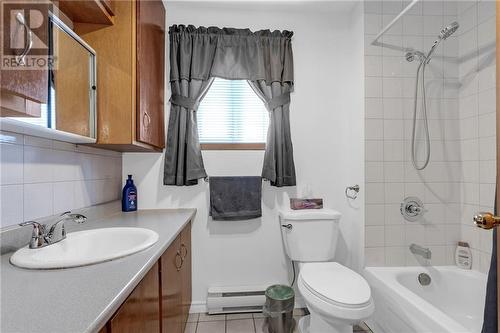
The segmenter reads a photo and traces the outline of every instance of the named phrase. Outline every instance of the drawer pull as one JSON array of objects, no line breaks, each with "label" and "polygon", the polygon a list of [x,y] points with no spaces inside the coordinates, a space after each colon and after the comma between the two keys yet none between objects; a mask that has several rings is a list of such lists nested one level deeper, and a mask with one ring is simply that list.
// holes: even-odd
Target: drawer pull
[{"label": "drawer pull", "polygon": [[181,244],[181,249],[180,247],[181,255],[183,260],[185,259],[188,253],[188,250],[185,244]]},{"label": "drawer pull", "polygon": [[180,271],[182,267],[184,261],[180,253],[180,251],[177,251],[175,258],[175,266],[178,272],[179,271]]}]

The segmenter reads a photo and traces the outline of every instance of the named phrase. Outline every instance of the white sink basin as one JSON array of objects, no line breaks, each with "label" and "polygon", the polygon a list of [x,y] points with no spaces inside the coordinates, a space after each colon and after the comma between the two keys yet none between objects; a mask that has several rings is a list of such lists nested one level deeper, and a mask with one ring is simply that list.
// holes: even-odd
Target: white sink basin
[{"label": "white sink basin", "polygon": [[10,261],[15,266],[31,269],[51,269],[66,268],[89,265],[111,260],[130,255],[145,249],[156,243],[158,239],[158,234],[151,230],[142,228],[124,227],[118,227],[116,228],[104,228],[68,233],[66,239],[54,244],[38,249],[30,249],[26,247],[20,249],[11,256]]}]

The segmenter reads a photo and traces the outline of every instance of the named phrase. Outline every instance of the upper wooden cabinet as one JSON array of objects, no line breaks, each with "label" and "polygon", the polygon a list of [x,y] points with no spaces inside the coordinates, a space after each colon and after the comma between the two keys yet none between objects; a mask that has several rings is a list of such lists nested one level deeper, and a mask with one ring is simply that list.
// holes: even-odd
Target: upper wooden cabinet
[{"label": "upper wooden cabinet", "polygon": [[112,25],[114,22],[113,16],[114,14],[113,10],[114,2],[113,0],[57,0],[56,2],[60,10],[64,12],[73,22],[84,23],[89,23],[107,25]]},{"label": "upper wooden cabinet", "polygon": [[[10,37],[2,46],[2,65],[0,71],[0,89],[1,93],[0,100],[0,116],[40,117],[40,103],[46,103],[48,94],[48,68],[42,61],[47,61],[48,55],[47,43],[48,39],[48,6],[35,2],[29,3],[12,4],[10,8],[5,5],[3,11],[18,11],[15,16],[4,15],[4,18],[10,18],[10,20],[3,20],[0,31]],[[35,18],[31,16],[32,12],[41,13],[43,17],[40,23],[32,29],[26,29]]]},{"label": "upper wooden cabinet", "polygon": [[109,149],[121,151],[161,151],[164,146],[164,74],[165,10],[161,0],[138,0],[134,1],[114,1],[114,25],[96,30],[93,24],[75,23],[75,31],[97,52],[97,108],[98,112],[97,123],[97,145]]}]

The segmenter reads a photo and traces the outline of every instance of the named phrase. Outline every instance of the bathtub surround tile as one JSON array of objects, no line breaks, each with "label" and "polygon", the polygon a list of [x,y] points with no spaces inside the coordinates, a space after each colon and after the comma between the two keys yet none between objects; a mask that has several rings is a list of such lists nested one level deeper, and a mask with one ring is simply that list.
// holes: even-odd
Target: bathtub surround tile
[{"label": "bathtub surround tile", "polygon": [[379,247],[384,246],[385,242],[385,230],[384,226],[366,226],[365,229],[365,243],[366,247]]},{"label": "bathtub surround tile", "polygon": [[365,266],[371,267],[380,266],[385,266],[385,247],[365,247]]},{"label": "bathtub surround tile", "polygon": [[36,219],[70,210],[119,199],[121,186],[121,153],[87,147],[78,146],[74,144],[2,131],[0,131],[0,185],[2,189],[2,208],[0,225],[4,227],[28,220]]},{"label": "bathtub surround tile", "polygon": [[[425,51],[434,41],[440,29],[454,20],[461,23],[456,33],[441,43],[426,73],[427,108],[431,143],[431,161],[425,170],[415,171],[411,161],[411,140],[413,117],[415,78],[418,62],[407,62],[401,50],[384,47],[367,47],[366,62],[368,68],[366,106],[365,168],[366,172],[365,197],[366,201],[365,260],[367,265],[391,265],[400,264],[413,265],[430,264],[417,258],[406,250],[411,242],[432,248],[435,253],[431,264],[452,264],[456,244],[460,239],[469,242],[473,251],[474,269],[486,271],[492,243],[489,234],[482,234],[471,223],[472,216],[479,210],[492,210],[496,177],[496,71],[494,42],[496,37],[494,1],[424,1],[411,10],[380,40],[391,45]],[[375,34],[375,27],[388,22],[394,8],[407,2],[393,4],[373,5],[370,14],[379,14],[367,19],[369,26],[365,30],[365,44],[369,45]],[[421,199],[428,211],[420,221],[412,223],[405,221],[399,212],[399,205],[405,196],[415,196]],[[425,155],[422,128],[423,124],[421,112],[417,115],[417,161],[422,165]]]}]

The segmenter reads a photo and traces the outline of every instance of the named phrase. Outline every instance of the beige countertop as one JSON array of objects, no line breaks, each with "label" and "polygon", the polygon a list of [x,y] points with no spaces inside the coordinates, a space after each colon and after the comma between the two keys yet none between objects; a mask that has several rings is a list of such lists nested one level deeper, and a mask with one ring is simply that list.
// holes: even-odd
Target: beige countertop
[{"label": "beige countertop", "polygon": [[88,266],[57,270],[31,270],[15,267],[8,262],[12,252],[2,255],[0,266],[1,316],[0,331],[4,333],[34,333],[38,332],[65,333],[94,332],[99,330],[111,317],[149,270],[196,213],[196,209],[156,209],[125,213],[119,212],[103,218],[88,221],[84,224],[67,229],[73,231],[98,228],[119,227],[142,227],[157,231],[160,240],[151,247],[138,253],[123,258]]}]

